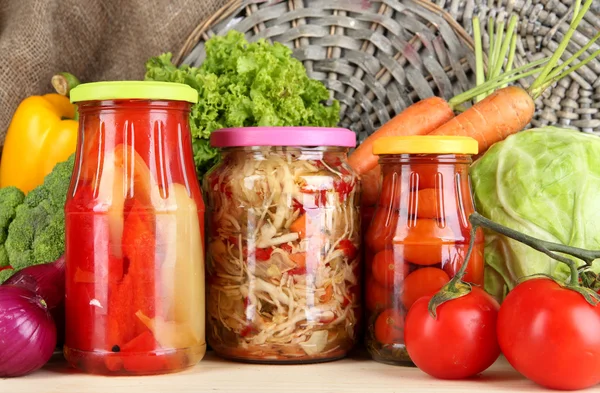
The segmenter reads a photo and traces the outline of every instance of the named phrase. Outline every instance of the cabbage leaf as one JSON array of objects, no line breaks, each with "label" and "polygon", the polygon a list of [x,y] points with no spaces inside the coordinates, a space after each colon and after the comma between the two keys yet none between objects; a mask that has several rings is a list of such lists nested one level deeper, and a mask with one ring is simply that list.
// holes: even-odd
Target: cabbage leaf
[{"label": "cabbage leaf", "polygon": [[[600,137],[576,131],[551,127],[520,132],[491,147],[471,168],[471,177],[477,211],[493,221],[540,239],[593,250],[600,250]],[[485,231],[485,289],[500,300],[514,287],[520,278],[535,274],[546,274],[565,282],[569,276],[569,270],[567,266],[525,245],[493,232]],[[598,273],[600,265],[597,259],[592,269]],[[584,262],[574,259],[581,266]]]}]

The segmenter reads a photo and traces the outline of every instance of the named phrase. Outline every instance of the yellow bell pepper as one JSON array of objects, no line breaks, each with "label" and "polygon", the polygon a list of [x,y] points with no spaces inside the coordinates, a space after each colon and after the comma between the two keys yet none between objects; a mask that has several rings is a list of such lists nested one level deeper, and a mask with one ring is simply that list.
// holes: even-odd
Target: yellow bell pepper
[{"label": "yellow bell pepper", "polygon": [[75,106],[69,102],[69,98],[63,95],[53,93],[51,94],[31,96],[24,99],[17,108],[12,119],[7,132],[0,163],[0,187],[15,186],[26,193],[42,183],[45,176],[50,173],[56,164],[66,160],[76,149],[78,129],[78,123],[75,119]]}]

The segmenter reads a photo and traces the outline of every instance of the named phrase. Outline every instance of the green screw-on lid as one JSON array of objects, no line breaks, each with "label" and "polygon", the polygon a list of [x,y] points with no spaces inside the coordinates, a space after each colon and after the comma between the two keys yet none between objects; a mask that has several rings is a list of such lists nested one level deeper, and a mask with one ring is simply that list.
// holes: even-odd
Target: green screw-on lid
[{"label": "green screw-on lid", "polygon": [[148,81],[108,81],[106,82],[97,82],[81,84],[75,87],[70,93],[70,101],[73,103],[85,101],[107,100],[120,99],[141,99],[164,100],[185,101],[193,103],[198,103],[198,92],[190,86],[179,83]]}]

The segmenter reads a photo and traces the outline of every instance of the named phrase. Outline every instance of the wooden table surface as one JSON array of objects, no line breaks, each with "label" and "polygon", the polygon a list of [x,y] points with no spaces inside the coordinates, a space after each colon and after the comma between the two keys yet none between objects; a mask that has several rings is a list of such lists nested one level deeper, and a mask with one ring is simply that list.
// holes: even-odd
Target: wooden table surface
[{"label": "wooden table surface", "polygon": [[[466,393],[471,392],[549,392],[522,377],[502,358],[480,376],[465,381],[442,381],[429,377],[416,368],[392,366],[375,362],[359,355],[339,361],[310,365],[259,365],[235,363],[219,359],[210,353],[194,368],[179,373],[148,377],[109,377],[86,375],[69,368],[62,359],[52,360],[43,369],[24,377],[0,380],[0,392],[5,393],[142,393],[171,392],[175,393],[208,392],[292,393],[297,392],[341,393],[444,392]],[[600,392],[600,386],[585,392]]]}]

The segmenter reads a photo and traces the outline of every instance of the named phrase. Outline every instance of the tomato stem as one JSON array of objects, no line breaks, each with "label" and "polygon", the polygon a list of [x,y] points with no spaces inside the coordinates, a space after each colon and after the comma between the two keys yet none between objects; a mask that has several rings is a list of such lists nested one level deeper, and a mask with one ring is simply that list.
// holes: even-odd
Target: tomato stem
[{"label": "tomato stem", "polygon": [[477,227],[476,225],[472,225],[470,235],[469,246],[463,262],[460,268],[454,277],[432,297],[428,305],[428,310],[432,318],[437,319],[437,308],[444,303],[467,295],[471,292],[471,285],[462,281],[462,278],[465,276],[471,254],[475,244]]},{"label": "tomato stem", "polygon": [[461,279],[465,276],[468,265],[469,260],[473,250],[476,238],[476,234],[478,226],[473,224],[470,231],[470,236],[469,245],[462,265],[456,274],[454,278]]},{"label": "tomato stem", "polygon": [[532,237],[494,222],[476,213],[470,215],[469,219],[473,227],[480,226],[498,233],[527,245],[534,249],[543,253],[556,260],[568,265],[571,272],[570,285],[575,286],[579,285],[579,273],[576,263],[572,260],[556,253],[557,252],[570,255],[584,261],[587,266],[591,266],[594,260],[600,258],[600,251],[593,251],[546,241]]}]

